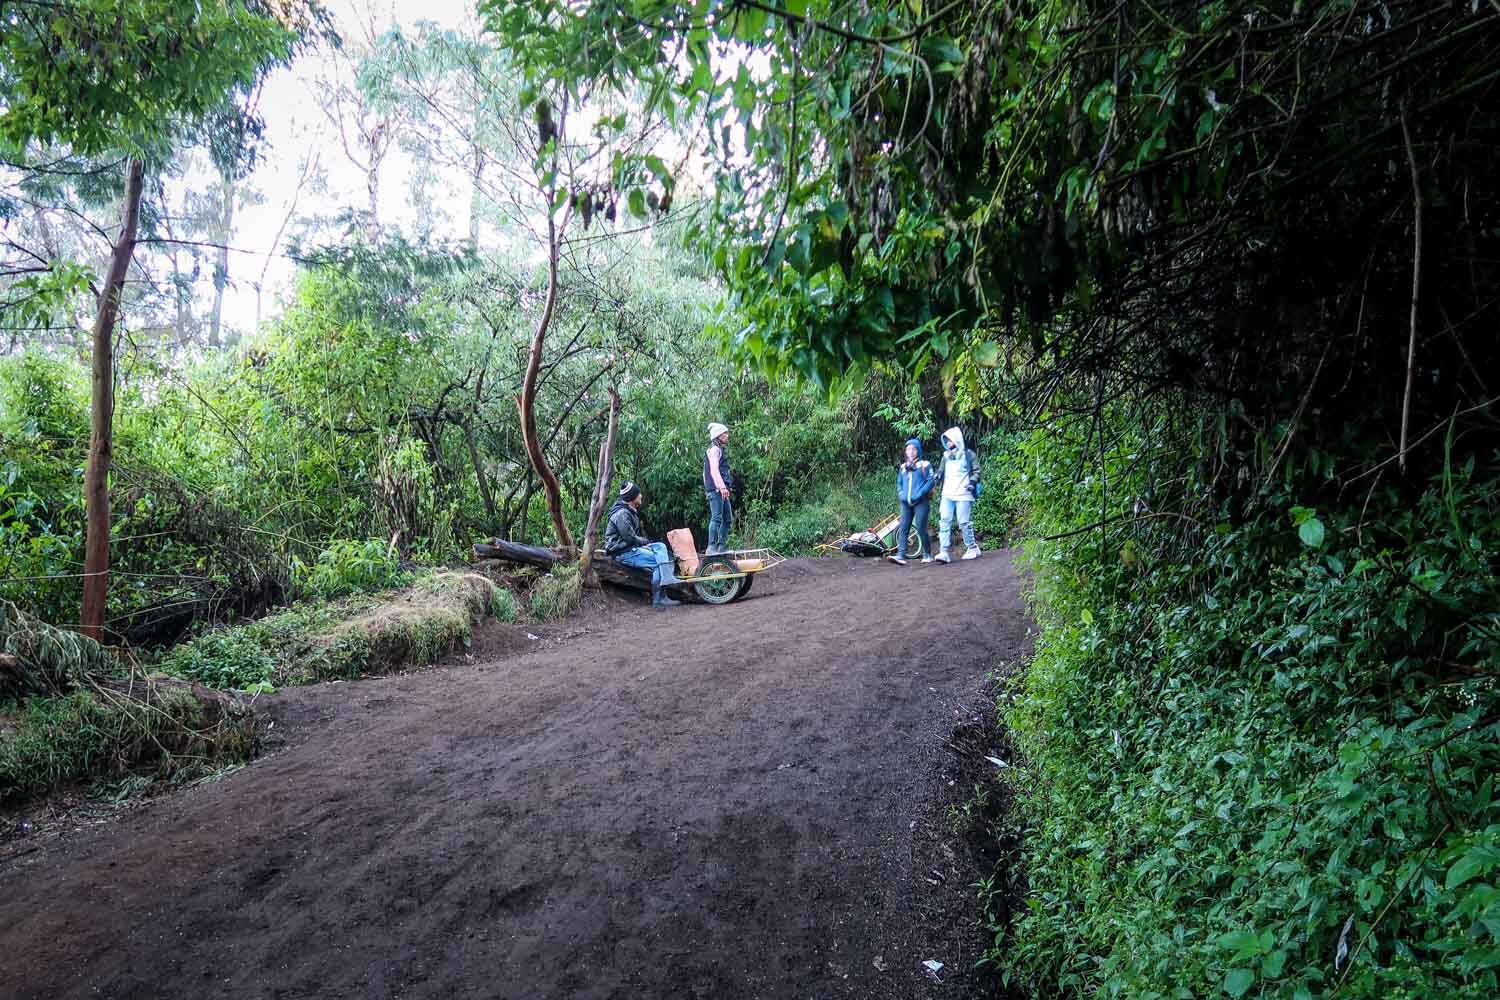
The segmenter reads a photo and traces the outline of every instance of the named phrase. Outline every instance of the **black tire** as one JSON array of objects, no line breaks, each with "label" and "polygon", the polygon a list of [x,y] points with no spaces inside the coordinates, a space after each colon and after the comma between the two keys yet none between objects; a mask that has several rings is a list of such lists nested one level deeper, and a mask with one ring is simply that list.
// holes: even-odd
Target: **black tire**
[{"label": "black tire", "polygon": [[741,586],[738,592],[734,598],[735,601],[742,599],[750,592],[754,579],[753,575],[748,574],[741,579]]},{"label": "black tire", "polygon": [[694,585],[697,596],[706,603],[718,605],[726,604],[736,599],[746,588],[745,584],[749,577],[744,575],[734,576],[727,575],[738,573],[738,568],[733,559],[727,556],[715,556],[706,557],[699,566],[696,574],[697,580]]}]

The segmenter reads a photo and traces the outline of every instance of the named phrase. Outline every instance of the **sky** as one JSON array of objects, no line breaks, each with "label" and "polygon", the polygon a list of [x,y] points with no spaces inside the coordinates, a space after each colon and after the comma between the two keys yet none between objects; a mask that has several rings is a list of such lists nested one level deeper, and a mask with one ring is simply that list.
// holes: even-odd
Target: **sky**
[{"label": "sky", "polygon": [[[248,182],[265,200],[239,208],[231,241],[230,286],[226,290],[225,323],[247,334],[254,330],[256,311],[256,286],[265,267],[262,313],[272,316],[277,295],[289,290],[295,266],[283,257],[266,255],[275,247],[285,254],[287,230],[278,245],[277,236],[295,199],[296,216],[331,215],[342,208],[366,205],[363,175],[348,161],[322,103],[315,81],[330,70],[329,54],[315,50],[289,67],[275,71],[265,80],[260,107],[267,127],[268,149]],[[453,28],[477,22],[472,0],[325,0],[343,37],[363,38],[372,22],[377,33],[395,23],[409,28],[422,20]],[[380,206],[382,220],[402,227],[413,222],[413,211],[407,200],[407,182],[413,167],[403,152],[394,148],[383,167]],[[310,154],[316,154],[324,183],[318,191],[306,183],[298,195],[299,180]],[[463,177],[453,177],[454,201],[467,206],[470,186]]]}]

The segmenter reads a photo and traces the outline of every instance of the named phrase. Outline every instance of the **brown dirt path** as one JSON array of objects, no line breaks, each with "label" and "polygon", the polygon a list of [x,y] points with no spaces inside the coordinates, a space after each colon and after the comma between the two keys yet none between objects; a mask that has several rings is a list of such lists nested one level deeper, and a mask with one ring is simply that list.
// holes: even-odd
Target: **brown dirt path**
[{"label": "brown dirt path", "polygon": [[[1025,654],[1030,640],[1011,555],[995,551],[975,562],[903,569],[861,560],[796,560],[761,578],[749,599],[724,607],[689,606],[662,613],[616,599],[601,626],[475,666],[303,690],[284,707],[295,736],[286,749],[216,783],[193,788],[0,870],[0,995],[8,997],[124,997],[875,998],[949,997],[963,994],[973,954],[972,876],[941,835],[949,789],[942,743],[955,725],[980,711],[983,672]],[[927,957],[947,965],[936,980],[920,968]]]}]

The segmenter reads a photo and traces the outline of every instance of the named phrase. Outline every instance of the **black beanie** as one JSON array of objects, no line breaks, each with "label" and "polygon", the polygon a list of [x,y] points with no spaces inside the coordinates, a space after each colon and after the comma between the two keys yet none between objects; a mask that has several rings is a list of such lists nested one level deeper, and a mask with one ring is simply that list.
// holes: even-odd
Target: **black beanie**
[{"label": "black beanie", "polygon": [[640,488],[632,482],[628,481],[620,488],[618,495],[621,500],[628,502],[633,500],[640,495]]}]

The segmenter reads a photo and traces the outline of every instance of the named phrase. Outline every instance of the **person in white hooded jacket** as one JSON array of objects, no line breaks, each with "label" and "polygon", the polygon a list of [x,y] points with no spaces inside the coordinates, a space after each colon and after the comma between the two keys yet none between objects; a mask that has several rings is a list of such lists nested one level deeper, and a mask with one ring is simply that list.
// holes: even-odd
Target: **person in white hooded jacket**
[{"label": "person in white hooded jacket", "polygon": [[939,534],[940,551],[935,560],[942,563],[952,562],[949,553],[953,523],[956,518],[960,527],[966,549],[962,559],[966,560],[978,558],[982,552],[976,541],[972,520],[972,507],[979,494],[980,484],[980,469],[977,456],[973,450],[966,447],[962,431],[957,427],[952,427],[942,434],[943,456],[939,463],[938,476],[941,484]]}]

